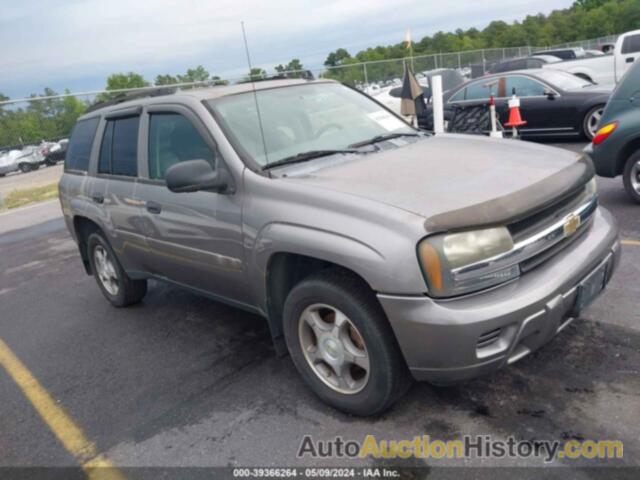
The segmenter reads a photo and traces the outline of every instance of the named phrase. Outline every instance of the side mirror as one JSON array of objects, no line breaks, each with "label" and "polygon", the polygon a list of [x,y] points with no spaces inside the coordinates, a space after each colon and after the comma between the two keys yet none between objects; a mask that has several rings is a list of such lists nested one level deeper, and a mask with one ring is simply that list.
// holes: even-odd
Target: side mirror
[{"label": "side mirror", "polygon": [[544,93],[548,100],[554,100],[556,96],[556,94],[554,91],[548,90],[544,92]]},{"label": "side mirror", "polygon": [[222,169],[216,172],[208,162],[200,159],[181,162],[173,165],[166,171],[165,177],[167,186],[171,191],[176,193],[193,192],[204,190],[216,192],[223,192],[229,187],[229,182],[227,173]]}]

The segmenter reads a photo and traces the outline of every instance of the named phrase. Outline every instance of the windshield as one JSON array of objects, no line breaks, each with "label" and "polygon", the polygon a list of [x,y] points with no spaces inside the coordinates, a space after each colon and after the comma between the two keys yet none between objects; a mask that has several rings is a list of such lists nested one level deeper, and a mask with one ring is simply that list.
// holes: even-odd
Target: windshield
[{"label": "windshield", "polygon": [[555,71],[550,69],[538,72],[538,76],[552,85],[563,90],[573,90],[582,88],[593,85],[593,83],[568,73],[560,71]]},{"label": "windshield", "polygon": [[[241,150],[261,167],[309,151],[348,149],[350,145],[365,141],[377,136],[393,133],[416,133],[414,129],[367,97],[339,84],[331,83],[313,83],[280,88],[257,90],[255,98],[253,91],[208,101],[237,150]],[[264,138],[263,142],[256,106],[257,99]]]}]

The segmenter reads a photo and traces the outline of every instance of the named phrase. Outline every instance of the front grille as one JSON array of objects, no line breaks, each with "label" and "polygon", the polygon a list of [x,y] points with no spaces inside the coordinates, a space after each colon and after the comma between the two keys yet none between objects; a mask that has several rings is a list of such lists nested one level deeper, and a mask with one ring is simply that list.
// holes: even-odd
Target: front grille
[{"label": "front grille", "polygon": [[520,263],[520,269],[523,274],[538,266],[554,256],[574,242],[584,234],[587,229],[587,225],[583,225],[583,227],[573,235],[561,241],[550,248],[542,252],[527,259]]},{"label": "front grille", "polygon": [[573,192],[559,201],[536,212],[530,215],[525,218],[512,223],[508,227],[513,238],[516,243],[520,240],[529,236],[537,231],[541,230],[544,226],[552,223],[558,220],[573,210],[585,201],[586,193],[585,187]]}]

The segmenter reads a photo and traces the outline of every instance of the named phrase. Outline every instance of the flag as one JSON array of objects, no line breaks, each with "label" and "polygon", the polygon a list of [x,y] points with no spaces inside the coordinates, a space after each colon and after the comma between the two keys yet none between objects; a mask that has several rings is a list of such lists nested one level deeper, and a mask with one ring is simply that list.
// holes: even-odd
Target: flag
[{"label": "flag", "polygon": [[405,40],[404,40],[406,48],[409,49],[410,49],[412,45],[411,36],[411,31],[408,27],[405,33]]},{"label": "flag", "polygon": [[401,94],[401,114],[407,116],[411,115],[417,117],[422,115],[426,111],[426,107],[423,90],[409,66],[405,64],[403,83]]}]

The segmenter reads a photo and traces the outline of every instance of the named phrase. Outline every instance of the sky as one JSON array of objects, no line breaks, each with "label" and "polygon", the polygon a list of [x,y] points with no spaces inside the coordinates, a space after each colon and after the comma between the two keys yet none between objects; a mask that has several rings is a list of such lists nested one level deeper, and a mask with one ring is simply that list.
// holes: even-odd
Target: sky
[{"label": "sky", "polygon": [[103,89],[110,73],[133,71],[141,73],[151,82],[157,74],[176,74],[201,64],[210,72],[225,78],[241,76],[248,71],[240,23],[244,20],[253,65],[272,70],[273,66],[298,57],[307,68],[320,68],[329,52],[342,47],[353,53],[370,46],[398,43],[404,39],[406,29],[410,27],[414,41],[438,31],[452,31],[458,28],[483,28],[493,20],[513,21],[529,14],[544,13],[570,6],[573,0],[307,0],[30,0],[24,1],[0,0],[0,92],[12,98],[22,98],[50,87],[59,92],[67,88],[74,92]]}]

